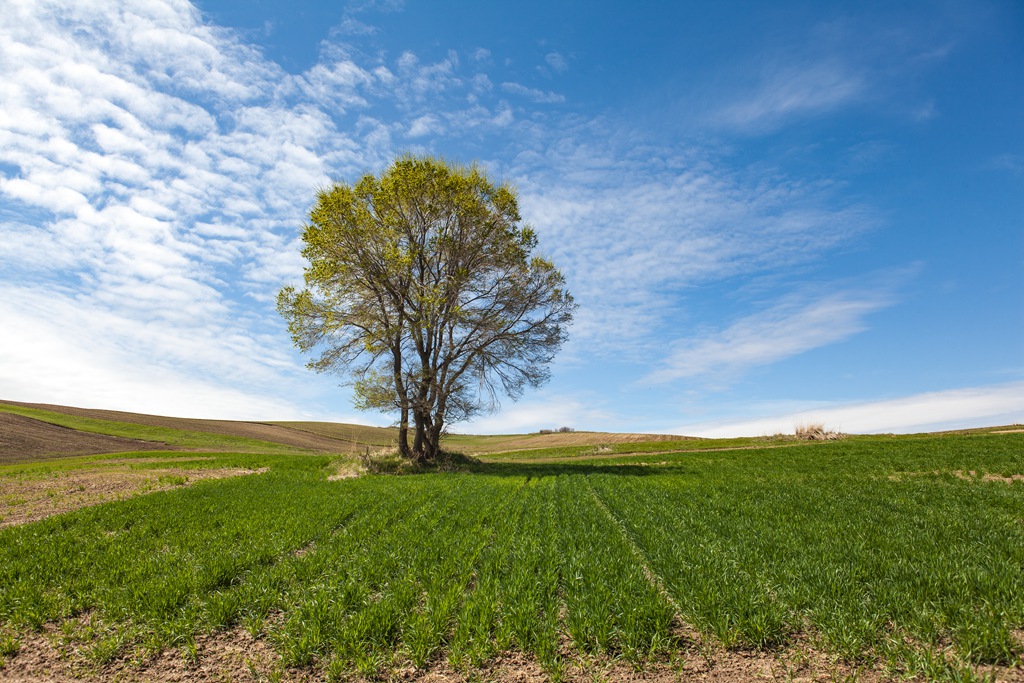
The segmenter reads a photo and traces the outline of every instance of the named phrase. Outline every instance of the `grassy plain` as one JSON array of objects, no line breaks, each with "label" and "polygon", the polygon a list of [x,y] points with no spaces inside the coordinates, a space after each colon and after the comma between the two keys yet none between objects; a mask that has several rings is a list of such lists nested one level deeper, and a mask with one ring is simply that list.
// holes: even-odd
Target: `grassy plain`
[{"label": "grassy plain", "polygon": [[[48,666],[109,678],[134,675],[169,653],[194,677],[375,678],[439,668],[470,678],[517,652],[550,679],[609,677],[608,671],[680,673],[743,653],[785,663],[771,673],[807,675],[807,661],[826,662],[821,676],[937,680],[1017,679],[1024,664],[1024,434],[975,433],[905,437],[856,437],[829,443],[759,440],[652,442],[568,446],[461,461],[460,471],[330,478],[351,456],[274,452],[136,453],[0,467],[0,482],[131,463],[144,469],[176,460],[198,467],[246,469],[263,473],[210,481],[101,504],[0,531],[0,675],[32,676],[35,652],[52,652]],[[246,641],[239,669],[211,670],[202,645],[214,637]]]}]

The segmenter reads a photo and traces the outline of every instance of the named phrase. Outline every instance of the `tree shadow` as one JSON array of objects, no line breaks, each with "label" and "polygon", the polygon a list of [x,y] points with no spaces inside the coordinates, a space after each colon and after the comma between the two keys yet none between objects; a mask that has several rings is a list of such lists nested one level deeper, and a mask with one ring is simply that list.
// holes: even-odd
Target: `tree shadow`
[{"label": "tree shadow", "polygon": [[538,463],[526,461],[483,461],[467,458],[461,469],[471,473],[492,476],[538,478],[566,475],[579,475],[602,474],[624,476],[648,476],[661,473],[667,468],[655,465],[611,463],[606,464],[561,462],[557,463]]}]

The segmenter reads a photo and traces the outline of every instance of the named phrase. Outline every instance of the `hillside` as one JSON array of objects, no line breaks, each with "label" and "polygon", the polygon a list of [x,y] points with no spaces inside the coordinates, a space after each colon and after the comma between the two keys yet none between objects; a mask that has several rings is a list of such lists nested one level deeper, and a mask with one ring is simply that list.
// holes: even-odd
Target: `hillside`
[{"label": "hillside", "polygon": [[[74,455],[147,450],[227,450],[248,452],[271,451],[290,451],[314,453],[351,453],[367,443],[279,425],[258,422],[180,418],[117,411],[9,401],[1,401],[0,415],[19,415],[20,420],[5,419],[0,440],[0,464]],[[354,431],[372,429],[351,425]],[[102,434],[107,440],[99,439]]]},{"label": "hillside", "polygon": [[[181,418],[119,411],[0,400],[0,464],[78,455],[156,450],[240,450],[248,452],[286,448],[312,453],[345,454],[394,447],[396,429],[342,423],[290,421],[259,422]],[[485,436],[454,434],[445,437],[446,448],[472,455],[500,452],[687,440],[681,436],[592,432],[567,432],[546,434],[490,435]]]}]

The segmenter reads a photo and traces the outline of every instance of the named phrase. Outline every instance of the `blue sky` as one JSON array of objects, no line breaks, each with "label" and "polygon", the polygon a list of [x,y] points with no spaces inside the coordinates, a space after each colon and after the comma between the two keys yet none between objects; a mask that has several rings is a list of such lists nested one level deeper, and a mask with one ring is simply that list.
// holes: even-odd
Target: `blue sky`
[{"label": "blue sky", "polygon": [[0,398],[189,416],[249,419],[328,419],[388,424],[385,415],[355,412],[339,378],[307,372],[272,304],[276,289],[301,278],[298,233],[319,185],[378,171],[401,151],[482,163],[493,177],[513,182],[544,252],[562,268],[581,308],[548,386],[456,430],[496,433],[558,427],[712,435],[787,433],[798,423],[817,422],[848,432],[904,432],[1024,421],[1024,6],[1014,2],[443,3],[386,1],[285,3],[267,0],[8,1],[0,28]]}]

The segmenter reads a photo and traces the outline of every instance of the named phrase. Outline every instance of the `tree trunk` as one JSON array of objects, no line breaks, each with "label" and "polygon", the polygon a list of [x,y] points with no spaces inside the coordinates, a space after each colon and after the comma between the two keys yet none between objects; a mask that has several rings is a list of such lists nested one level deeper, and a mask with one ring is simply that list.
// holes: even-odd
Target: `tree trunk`
[{"label": "tree trunk", "polygon": [[426,459],[425,447],[426,435],[426,426],[424,423],[424,416],[420,410],[413,409],[415,428],[414,442],[412,450],[412,457],[419,462],[424,462]]},{"label": "tree trunk", "polygon": [[427,458],[432,461],[437,459],[441,455],[440,442],[440,438],[443,427],[443,418],[437,415],[435,420],[428,431],[426,440]]},{"label": "tree trunk", "polygon": [[412,456],[408,440],[408,433],[409,429],[408,418],[409,408],[403,405],[401,408],[401,415],[399,424],[398,443],[398,447],[401,457],[411,460]]},{"label": "tree trunk", "polygon": [[413,458],[409,447],[408,434],[409,402],[402,376],[402,359],[401,334],[395,338],[392,348],[393,360],[393,373],[396,391],[399,401],[400,413],[398,447],[401,457],[408,459]]}]

